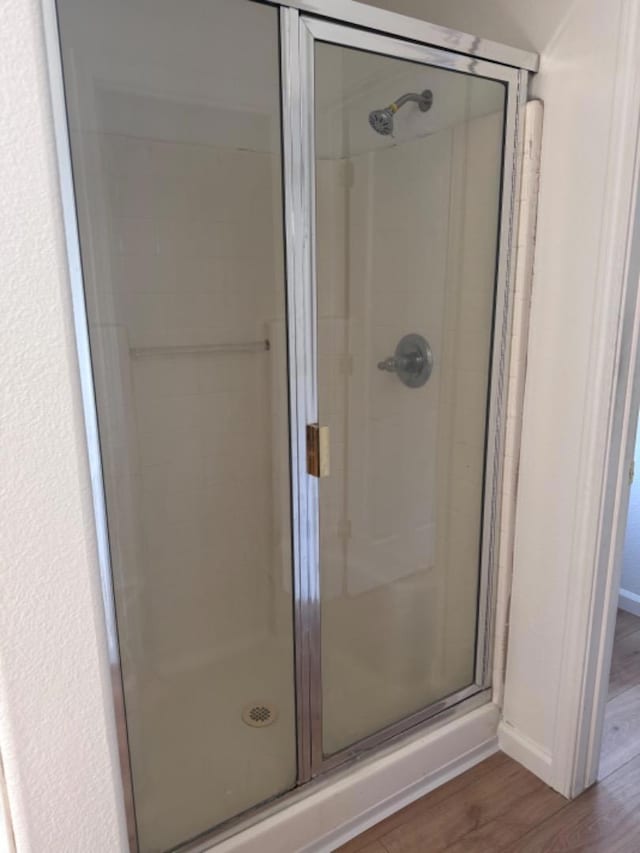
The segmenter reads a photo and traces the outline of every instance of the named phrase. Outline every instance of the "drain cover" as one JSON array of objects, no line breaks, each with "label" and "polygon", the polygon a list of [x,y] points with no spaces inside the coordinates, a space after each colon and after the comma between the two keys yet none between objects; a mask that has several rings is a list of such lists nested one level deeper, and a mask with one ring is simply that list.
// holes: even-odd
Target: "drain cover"
[{"label": "drain cover", "polygon": [[258,703],[245,706],[242,712],[242,719],[248,725],[254,727],[264,727],[273,723],[277,717],[277,712],[275,707],[268,703]]}]

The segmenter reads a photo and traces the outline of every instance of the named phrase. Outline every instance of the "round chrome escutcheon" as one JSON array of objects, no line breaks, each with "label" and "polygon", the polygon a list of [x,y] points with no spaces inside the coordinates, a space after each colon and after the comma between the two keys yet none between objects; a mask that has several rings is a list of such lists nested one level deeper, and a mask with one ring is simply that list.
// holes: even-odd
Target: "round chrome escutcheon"
[{"label": "round chrome escutcheon", "polygon": [[431,375],[434,364],[433,352],[428,342],[423,336],[416,333],[411,333],[402,337],[396,347],[394,355],[378,363],[378,369],[385,371],[395,373],[401,382],[411,388],[420,387],[426,383]]}]

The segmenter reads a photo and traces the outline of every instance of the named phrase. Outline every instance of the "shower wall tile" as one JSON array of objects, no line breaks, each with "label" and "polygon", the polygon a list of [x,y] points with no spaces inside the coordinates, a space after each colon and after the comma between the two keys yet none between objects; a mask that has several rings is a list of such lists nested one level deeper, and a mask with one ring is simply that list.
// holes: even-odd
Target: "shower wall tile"
[{"label": "shower wall tile", "polygon": [[486,414],[491,331],[500,185],[500,159],[497,155],[501,146],[502,119],[500,114],[491,114],[470,121],[455,128],[452,142],[453,162],[450,265],[451,275],[447,289],[446,334],[452,345],[449,352],[450,370],[446,375],[449,421],[445,427],[450,436],[449,457],[441,466],[441,477],[448,480],[449,501],[448,540],[440,546],[449,566],[446,596],[443,606],[446,614],[444,651],[447,671],[455,672],[465,648],[472,650],[475,640],[475,627],[458,615],[473,604],[467,567],[477,563],[480,545],[478,508],[481,504],[484,455],[484,421]]},{"label": "shower wall tile", "polygon": [[[331,426],[332,472],[328,481],[320,481],[321,555],[325,666],[332,667],[347,656],[359,670],[378,671],[387,660],[391,680],[402,660],[416,679],[427,679],[436,697],[472,680],[488,368],[499,178],[500,116],[490,116],[408,143],[356,156],[349,162],[346,192],[327,161],[322,164],[318,188],[319,420]],[[374,369],[377,362],[392,354],[401,335],[413,331],[426,335],[435,353],[435,371],[420,393],[409,391],[393,376]],[[413,632],[411,648],[390,647],[393,631],[383,628],[393,615],[424,627],[424,638]],[[341,294],[331,270],[344,262],[347,273]],[[328,319],[339,303],[348,321],[340,327]],[[345,241],[336,232],[343,228],[339,207],[346,211]],[[429,660],[415,659],[416,649],[429,648]],[[421,616],[407,614],[410,600]],[[375,638],[384,636],[381,649]]]},{"label": "shower wall tile", "polygon": [[[273,454],[278,450],[278,468],[288,464],[272,441],[272,407],[286,409],[286,388],[271,389],[275,373],[268,368],[269,352],[171,357],[148,356],[129,360],[135,426],[129,433],[141,483],[139,498],[141,517],[138,532],[142,575],[151,606],[143,610],[146,667],[157,675],[195,667],[267,635],[274,625],[274,587],[280,588],[287,550],[276,546],[273,511]],[[275,155],[96,134],[95,180],[103,186],[104,209],[90,211],[95,226],[98,214],[113,237],[100,283],[92,292],[99,321],[118,323],[130,348],[252,341],[266,338],[267,323],[283,317],[283,281],[279,168]],[[277,519],[283,529],[289,521]]]},{"label": "shower wall tile", "polygon": [[344,318],[346,310],[347,240],[348,236],[347,223],[348,212],[347,203],[350,175],[349,160],[319,160],[316,164],[316,178],[317,280],[323,284],[318,289],[318,314],[320,318]]},{"label": "shower wall tile", "polygon": [[345,505],[346,467],[346,379],[351,369],[348,343],[350,334],[347,319],[347,276],[348,200],[350,168],[347,160],[319,160],[316,165],[317,296],[318,300],[318,389],[319,421],[330,429],[330,477],[319,481],[320,530],[323,592],[333,597],[342,595],[345,583],[344,568],[346,509]]},{"label": "shower wall tile", "polygon": [[154,219],[147,217],[135,217],[113,213],[111,220],[111,226],[115,251],[120,254],[127,254],[139,252],[144,256],[158,254],[158,236]]},{"label": "shower wall tile", "polygon": [[437,412],[439,392],[439,369],[420,393],[409,392],[394,376],[374,369],[377,362],[393,354],[398,340],[412,330],[426,336],[439,355],[439,334],[444,296],[449,193],[450,134],[444,133],[357,156],[352,161],[353,180],[349,197],[349,270],[350,344],[354,370],[348,381],[346,419],[351,473],[366,470],[368,475],[349,481],[347,515],[356,536],[406,543],[406,554],[396,544],[384,571],[370,573],[369,581],[354,563],[347,568],[347,587],[353,596],[375,583],[384,587],[424,566],[424,536],[433,535]]}]

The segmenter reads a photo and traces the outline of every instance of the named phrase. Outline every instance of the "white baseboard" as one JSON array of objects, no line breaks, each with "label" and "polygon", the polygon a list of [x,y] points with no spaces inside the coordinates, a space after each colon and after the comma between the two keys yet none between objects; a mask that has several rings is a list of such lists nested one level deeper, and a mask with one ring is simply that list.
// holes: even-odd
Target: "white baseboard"
[{"label": "white baseboard", "polygon": [[502,721],[498,728],[498,740],[500,749],[547,784],[552,786],[552,764],[551,755],[536,743],[521,733],[507,722]]},{"label": "white baseboard", "polygon": [[619,609],[623,610],[636,616],[640,617],[640,596],[632,592],[620,588],[619,593],[618,605]]},{"label": "white baseboard", "polygon": [[210,849],[216,853],[280,853],[284,850],[294,850],[306,853],[327,853],[386,817],[486,758],[498,750],[497,731],[499,712],[495,705],[487,704],[466,714],[459,719],[406,742],[378,757],[365,762],[331,779],[300,800]]}]

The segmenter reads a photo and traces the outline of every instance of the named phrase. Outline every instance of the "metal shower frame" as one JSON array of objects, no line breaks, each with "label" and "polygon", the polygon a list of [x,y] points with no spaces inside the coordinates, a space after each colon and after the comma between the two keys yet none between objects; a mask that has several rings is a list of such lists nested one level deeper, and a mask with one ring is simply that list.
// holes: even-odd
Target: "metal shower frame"
[{"label": "metal shower frame", "polygon": [[[285,145],[285,233],[298,235],[298,239],[287,242],[289,326],[292,444],[297,452],[292,456],[293,478],[295,595],[298,672],[299,782],[305,781],[340,765],[481,693],[488,702],[492,653],[493,588],[497,548],[500,495],[503,406],[509,340],[512,224],[516,212],[519,148],[518,122],[525,95],[525,72],[373,33],[299,14],[295,9],[283,9],[281,39],[283,47],[283,121]],[[444,699],[328,757],[322,753],[322,679],[320,655],[320,563],[318,525],[318,481],[306,475],[305,424],[318,421],[317,382],[315,216],[314,43],[329,43],[501,81],[506,87],[502,189],[491,380],[487,434],[476,665],[474,683]]]},{"label": "metal shower frame", "polygon": [[[348,0],[245,0],[275,6],[280,13],[282,111],[291,432],[292,518],[294,549],[294,620],[295,624],[298,787],[267,804],[259,805],[177,849],[196,853],[304,797],[380,747],[436,721],[458,717],[491,700],[490,679],[493,627],[493,590],[498,548],[502,466],[502,441],[511,320],[511,293],[514,275],[514,224],[517,220],[521,138],[521,119],[526,97],[528,71],[538,70],[538,55]],[[317,40],[500,81],[506,86],[501,209],[485,477],[477,653],[474,684],[327,758],[322,753],[318,507],[317,481],[307,476],[305,465],[306,425],[317,420],[316,349],[314,74],[313,52]],[[42,0],[77,348],[96,524],[96,532],[119,744],[128,743],[112,579],[103,478],[82,271],[55,0]],[[138,851],[131,771],[127,750],[122,748],[120,758],[131,851]]]}]

